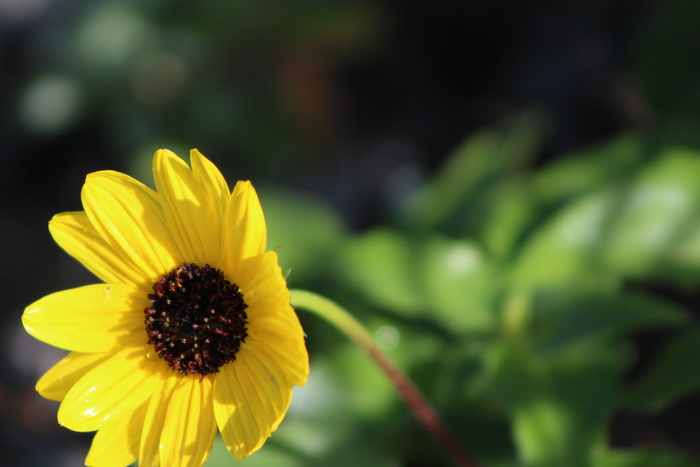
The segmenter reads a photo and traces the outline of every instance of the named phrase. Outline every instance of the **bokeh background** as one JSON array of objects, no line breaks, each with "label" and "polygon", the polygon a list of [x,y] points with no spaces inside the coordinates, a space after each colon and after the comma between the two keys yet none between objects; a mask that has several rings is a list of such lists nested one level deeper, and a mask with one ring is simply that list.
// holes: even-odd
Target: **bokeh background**
[{"label": "bokeh background", "polygon": [[[320,292],[344,305],[366,324],[382,348],[412,377],[460,441],[486,466],[660,467],[700,465],[700,59],[700,3],[693,0],[461,1],[176,1],[0,0],[0,289],[5,300],[0,318],[0,466],[81,466],[92,436],[57,427],[55,402],[40,399],[33,384],[64,353],[27,337],[19,320],[24,307],[47,293],[96,281],[53,243],[46,226],[53,213],[81,209],[79,191],[87,172],[116,169],[151,183],[150,164],[153,151],[164,146],[184,156],[195,146],[216,163],[230,180],[251,179],[259,190],[270,228],[270,247],[277,247],[291,286]],[[452,463],[415,420],[383,376],[360,350],[317,318],[300,311],[313,364],[309,386],[297,390],[288,417],[262,450],[240,464],[244,466],[440,466]],[[217,440],[208,466],[236,464]]]}]

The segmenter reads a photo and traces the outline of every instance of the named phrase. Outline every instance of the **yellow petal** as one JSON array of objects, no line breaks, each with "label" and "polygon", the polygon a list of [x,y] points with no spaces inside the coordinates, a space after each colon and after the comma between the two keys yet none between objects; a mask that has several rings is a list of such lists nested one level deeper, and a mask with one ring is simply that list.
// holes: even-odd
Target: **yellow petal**
[{"label": "yellow petal", "polygon": [[221,252],[223,240],[223,225],[225,212],[231,195],[227,182],[217,167],[200,153],[197,149],[190,150],[190,163],[196,180],[199,185],[199,191],[204,194],[205,205],[209,206],[211,219],[209,221],[219,234],[219,243],[204,246],[207,257],[207,262],[211,265],[217,267],[221,267]]},{"label": "yellow petal", "polygon": [[249,282],[241,286],[245,301],[248,306],[246,310],[248,318],[248,332],[249,336],[244,347],[254,344],[263,345],[275,354],[275,360],[283,362],[290,375],[291,384],[304,385],[309,374],[308,357],[303,331],[297,315],[289,303],[289,293],[277,263],[277,256],[275,252],[268,252],[261,256],[255,269],[256,274],[252,276]]},{"label": "yellow petal", "polygon": [[189,261],[200,265],[216,262],[220,256],[222,212],[226,204],[216,205],[212,203],[207,192],[184,161],[168,150],[158,150],[153,159],[153,172],[157,190],[162,205],[165,218],[182,257]]},{"label": "yellow petal", "polygon": [[266,245],[266,225],[263,212],[256,192],[252,185],[249,181],[238,181],[235,187],[228,204],[224,220],[224,243],[223,247],[224,269],[228,274],[236,271],[241,261],[247,258],[257,256],[264,252]]},{"label": "yellow petal", "polygon": [[152,190],[136,180],[122,173],[111,171],[102,171],[89,174],[82,191],[83,206],[91,222],[97,231],[120,256],[124,255],[130,259],[149,282],[153,283],[182,262],[169,232],[157,194]]},{"label": "yellow petal", "polygon": [[110,284],[96,284],[63,291],[46,296],[25,308],[22,321],[27,332],[37,338],[52,345],[70,350],[84,352],[106,352],[139,342],[146,341],[143,309],[150,304],[140,290],[132,285]]},{"label": "yellow petal", "polygon": [[86,466],[113,467],[124,467],[134,462],[138,456],[139,441],[146,411],[145,402],[142,406],[130,413],[120,414],[110,423],[105,424],[96,434],[93,441],[85,462]]},{"label": "yellow petal", "polygon": [[213,412],[212,377],[206,377],[200,381],[200,377],[195,375],[182,378],[172,395],[166,416],[161,439],[161,465],[176,467],[200,467],[205,463],[211,451],[213,442],[216,432],[216,424]]},{"label": "yellow petal", "polygon": [[289,377],[288,369],[263,352],[257,354],[251,345],[246,351],[241,352],[240,359],[244,370],[243,374],[247,374],[244,384],[248,384],[249,388],[245,390],[247,394],[253,394],[260,398],[260,404],[264,409],[266,423],[270,426],[270,431],[275,431],[283,419],[290,405],[292,396],[292,384]]},{"label": "yellow petal", "polygon": [[245,347],[264,353],[270,360],[274,360],[284,368],[291,384],[301,386],[305,385],[309,374],[309,359],[303,336],[293,335],[286,331],[280,329],[278,325],[270,324],[263,326],[255,326],[251,323],[249,327],[249,335],[245,343]]},{"label": "yellow petal", "polygon": [[272,420],[275,415],[270,413],[270,408],[274,407],[274,403],[264,404],[260,395],[256,393],[256,388],[245,366],[238,365],[238,361],[222,367],[214,382],[214,414],[223,439],[227,447],[237,459],[242,459],[259,449],[269,437],[272,430]]},{"label": "yellow petal", "polygon": [[281,330],[279,326],[274,325],[258,326],[254,327],[251,322],[249,329],[249,334],[244,345],[240,346],[242,351],[245,346],[247,351],[259,354],[260,359],[264,358],[269,362],[273,362],[285,371],[290,384],[300,386],[305,386],[309,373],[309,359],[303,336],[297,336]]},{"label": "yellow petal", "polygon": [[197,179],[201,189],[207,193],[209,203],[221,208],[221,214],[223,215],[231,193],[224,177],[215,165],[200,153],[197,149],[190,150],[190,161],[195,178]]},{"label": "yellow petal", "polygon": [[49,223],[49,229],[55,241],[68,253],[75,258],[100,279],[108,283],[141,284],[145,281],[143,275],[139,273],[130,259],[119,254],[99,235],[84,211],[78,212],[68,212],[55,215]]},{"label": "yellow petal", "polygon": [[249,306],[254,303],[260,298],[274,296],[289,303],[290,299],[288,289],[284,277],[278,264],[278,254],[274,251],[268,251],[263,254],[248,258],[240,261],[238,268],[231,274],[230,280],[238,285],[244,295],[246,302]]},{"label": "yellow petal", "polygon": [[139,455],[139,467],[160,467],[160,451],[168,447],[161,444],[161,436],[163,429],[165,419],[173,392],[182,377],[177,373],[170,371],[161,371],[154,386],[153,394],[149,402],[142,433]]},{"label": "yellow petal", "polygon": [[36,390],[45,398],[61,402],[70,388],[84,375],[109,357],[111,353],[89,353],[71,352],[43,375],[36,384]]},{"label": "yellow petal", "polygon": [[145,346],[119,352],[87,373],[68,391],[58,411],[58,422],[75,431],[92,431],[100,429],[114,416],[122,412],[127,413],[136,409],[151,395],[154,389],[153,382],[155,375],[167,365],[160,359],[152,360],[145,356],[149,350]]},{"label": "yellow petal", "polygon": [[216,378],[214,386],[214,412],[219,430],[228,449],[238,459],[243,459],[261,447],[264,443],[268,436],[267,430],[262,427],[254,417],[253,412],[245,396],[233,364],[229,364],[222,368]]}]

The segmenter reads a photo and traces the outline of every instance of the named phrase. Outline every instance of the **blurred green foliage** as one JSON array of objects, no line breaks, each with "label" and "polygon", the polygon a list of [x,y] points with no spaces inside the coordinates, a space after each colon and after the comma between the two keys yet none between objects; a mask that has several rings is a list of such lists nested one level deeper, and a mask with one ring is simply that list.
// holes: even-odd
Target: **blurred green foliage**
[{"label": "blurred green foliage", "polygon": [[[271,237],[295,254],[294,268],[304,270],[303,277],[290,276],[290,285],[321,289],[363,317],[373,329],[389,326],[396,330],[396,340],[387,351],[416,379],[466,445],[487,465],[564,466],[642,466],[695,465],[680,453],[664,447],[612,448],[609,439],[614,414],[624,410],[655,413],[700,389],[700,330],[692,321],[692,313],[677,298],[700,285],[700,151],[672,146],[654,149],[648,138],[633,131],[539,167],[531,163],[542,142],[545,127],[537,114],[525,114],[501,130],[485,130],[469,137],[426,184],[416,191],[392,224],[357,233],[343,231],[341,221],[320,205],[306,204],[297,216],[293,236],[286,235],[287,223],[275,224],[274,218],[290,216],[271,203],[265,206],[271,222]],[[362,380],[376,373],[364,366],[342,389],[337,403],[347,406],[361,394],[364,404],[375,407],[354,429],[361,432],[379,423],[384,440],[367,446],[384,453],[389,442],[400,458],[419,459],[428,439],[417,445],[411,441],[413,428],[398,406],[386,414],[387,393]],[[347,346],[326,341],[318,335],[330,332],[314,320],[307,324],[311,351],[320,339],[324,353],[313,352],[315,373],[331,372],[330,380],[347,378],[329,366]],[[658,356],[633,379],[628,376],[637,363],[636,338],[646,332],[664,332],[671,336]]]}]

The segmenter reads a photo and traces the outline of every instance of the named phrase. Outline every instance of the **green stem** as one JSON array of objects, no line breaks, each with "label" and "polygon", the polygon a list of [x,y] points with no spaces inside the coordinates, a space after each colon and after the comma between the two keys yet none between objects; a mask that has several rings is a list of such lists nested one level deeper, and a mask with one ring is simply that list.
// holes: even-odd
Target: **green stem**
[{"label": "green stem", "polygon": [[332,301],[316,294],[303,290],[291,290],[291,301],[294,306],[314,313],[323,318],[362,347],[374,360],[390,379],[406,403],[420,421],[435,437],[445,448],[459,465],[466,467],[477,467],[478,465],[469,454],[464,451],[443,424],[437,414],[415,386],[375,343],[372,337],[362,324],[344,309]]}]

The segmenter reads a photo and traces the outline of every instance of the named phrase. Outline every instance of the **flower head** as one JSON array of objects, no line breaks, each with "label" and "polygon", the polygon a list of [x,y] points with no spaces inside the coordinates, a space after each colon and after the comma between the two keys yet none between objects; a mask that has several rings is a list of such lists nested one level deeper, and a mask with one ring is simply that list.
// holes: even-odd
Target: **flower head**
[{"label": "flower head", "polygon": [[48,295],[27,307],[22,318],[26,331],[42,341],[72,351],[41,378],[36,387],[41,396],[61,402],[57,421],[74,431],[97,431],[85,463],[96,466],[125,466],[138,459],[141,466],[201,466],[207,459],[218,428],[227,447],[239,460],[260,448],[282,420],[290,404],[293,385],[304,385],[308,375],[308,357],[301,325],[289,301],[289,294],[275,251],[266,251],[266,227],[263,212],[254,188],[247,180],[238,182],[232,192],[218,169],[196,150],[191,151],[191,167],[168,150],[158,150],[153,161],[156,192],[127,175],[109,170],[89,174],[82,191],[83,211],[56,214],[48,226],[56,242],[104,282]]}]

